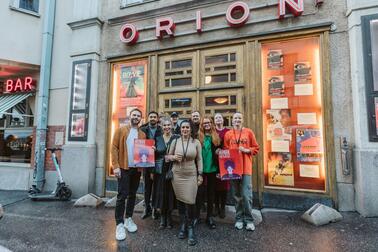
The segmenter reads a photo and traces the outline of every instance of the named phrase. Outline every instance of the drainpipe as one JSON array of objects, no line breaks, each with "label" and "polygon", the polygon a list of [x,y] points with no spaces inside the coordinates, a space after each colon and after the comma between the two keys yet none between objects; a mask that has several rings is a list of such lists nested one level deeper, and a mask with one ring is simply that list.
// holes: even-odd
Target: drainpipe
[{"label": "drainpipe", "polygon": [[44,166],[47,128],[48,109],[50,81],[51,75],[51,68],[53,44],[53,37],[55,17],[55,12],[56,0],[46,0],[45,3],[45,17],[43,25],[42,42],[41,67],[40,70],[40,81],[38,94],[37,117],[37,122],[35,146],[36,175],[34,179],[34,183],[39,190],[42,190],[45,182],[45,170]]}]

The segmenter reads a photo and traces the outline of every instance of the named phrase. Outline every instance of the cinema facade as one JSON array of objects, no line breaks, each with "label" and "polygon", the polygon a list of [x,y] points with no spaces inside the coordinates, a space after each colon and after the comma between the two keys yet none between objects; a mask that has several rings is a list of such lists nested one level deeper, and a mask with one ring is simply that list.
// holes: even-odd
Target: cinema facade
[{"label": "cinema facade", "polygon": [[[348,48],[345,30],[348,24],[342,11],[343,5],[324,1],[283,1],[182,1],[176,4],[163,5],[163,1],[153,1],[138,5],[125,5],[118,12],[103,5],[103,14],[107,19],[102,26],[101,45],[103,62],[99,63],[101,74],[98,96],[98,117],[103,118],[97,126],[97,155],[104,158],[99,165],[104,167],[104,192],[110,194],[117,189],[117,184],[112,175],[109,152],[111,144],[111,136],[116,128],[128,122],[128,112],[135,106],[146,112],[153,110],[169,115],[173,111],[178,112],[181,118],[189,118],[192,111],[197,110],[203,115],[224,114],[226,126],[231,126],[231,115],[238,110],[245,115],[245,125],[253,129],[261,146],[261,151],[254,161],[253,186],[255,206],[264,207],[279,207],[293,209],[304,209],[317,201],[330,206],[340,207],[337,189],[339,180],[344,176],[341,159],[340,138],[344,136],[350,141],[350,125],[342,119],[345,114],[349,114],[350,106],[340,106],[341,93],[350,100],[350,84],[344,73],[349,73],[347,50],[341,48]],[[354,195],[348,195],[349,199],[353,201]]]}]

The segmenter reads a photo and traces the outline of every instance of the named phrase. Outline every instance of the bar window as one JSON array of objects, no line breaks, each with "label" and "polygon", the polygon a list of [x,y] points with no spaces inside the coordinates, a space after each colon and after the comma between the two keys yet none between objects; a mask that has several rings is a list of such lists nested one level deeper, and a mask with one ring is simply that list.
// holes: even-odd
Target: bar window
[{"label": "bar window", "polygon": [[362,21],[363,48],[364,54],[365,83],[366,87],[366,96],[368,116],[369,140],[372,142],[378,142],[378,14],[361,17]]},{"label": "bar window", "polygon": [[72,78],[71,100],[70,109],[69,128],[68,141],[87,141],[89,107],[90,89],[91,62],[92,60],[86,60],[82,61],[77,61],[73,63]]}]

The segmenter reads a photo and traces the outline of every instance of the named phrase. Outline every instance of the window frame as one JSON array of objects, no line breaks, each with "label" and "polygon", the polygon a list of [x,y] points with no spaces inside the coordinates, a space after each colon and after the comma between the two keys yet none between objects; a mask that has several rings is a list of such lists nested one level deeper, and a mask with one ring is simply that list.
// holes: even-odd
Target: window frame
[{"label": "window frame", "polygon": [[[91,73],[92,65],[92,60],[88,59],[89,60],[84,60],[74,61],[72,64],[72,75],[71,82],[70,105],[69,118],[68,135],[68,141],[74,141],[83,142],[87,141],[88,135],[89,112],[90,94]],[[74,110],[73,107],[74,88],[75,74],[75,66],[81,64],[88,64],[87,69],[86,90],[85,105],[85,109],[78,109]],[[74,114],[81,114],[79,113],[83,113],[85,114],[85,118],[84,123],[85,121],[84,130],[84,136],[80,137],[73,136],[71,135],[72,123],[73,123],[72,116]]]},{"label": "window frame", "polygon": [[368,126],[369,142],[378,142],[378,135],[376,122],[375,105],[375,98],[378,98],[378,90],[374,92],[374,82],[373,71],[371,33],[370,25],[370,21],[374,20],[378,20],[378,14],[369,15],[361,16],[361,26],[363,43],[363,58],[364,64],[365,84],[366,96],[367,114]]},{"label": "window frame", "polygon": [[158,1],[160,0],[141,0],[141,2],[139,2],[127,4],[127,0],[120,0],[120,9],[122,9],[135,6],[144,4],[152,2]]},{"label": "window frame", "polygon": [[10,1],[9,5],[10,9],[14,10],[28,14],[38,17],[40,17],[40,1],[38,0],[32,0],[34,1],[38,1],[37,4],[37,10],[32,10],[20,7],[20,0],[10,0]]}]

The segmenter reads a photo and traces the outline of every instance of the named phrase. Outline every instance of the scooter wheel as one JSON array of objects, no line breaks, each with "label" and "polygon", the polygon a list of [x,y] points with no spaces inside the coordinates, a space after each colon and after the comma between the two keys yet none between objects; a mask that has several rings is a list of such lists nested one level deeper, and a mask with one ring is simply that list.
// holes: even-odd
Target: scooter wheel
[{"label": "scooter wheel", "polygon": [[65,200],[65,201],[70,199],[72,194],[71,188],[70,190],[68,187],[64,186],[60,189],[59,194],[60,195],[58,195],[61,200]]}]

